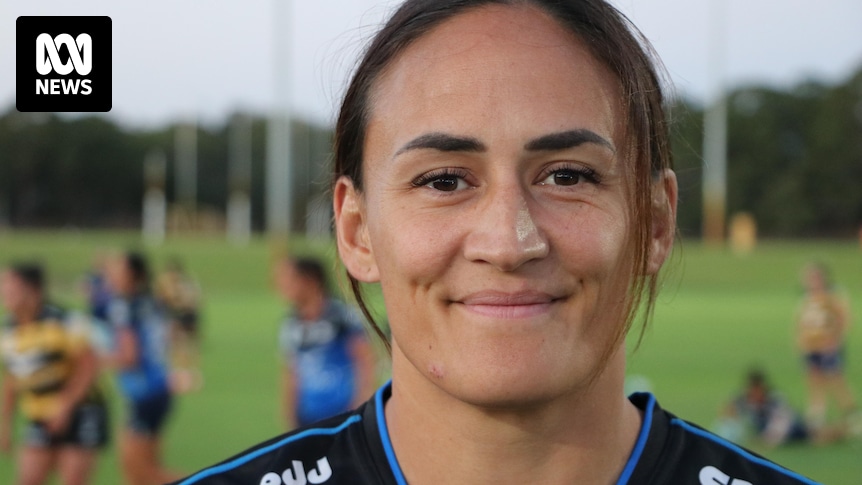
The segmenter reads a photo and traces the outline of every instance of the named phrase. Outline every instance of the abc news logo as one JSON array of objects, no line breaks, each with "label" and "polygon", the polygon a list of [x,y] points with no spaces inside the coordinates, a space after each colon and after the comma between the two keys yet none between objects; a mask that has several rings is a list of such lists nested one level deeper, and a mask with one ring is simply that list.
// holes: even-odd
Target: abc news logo
[{"label": "abc news logo", "polygon": [[112,104],[111,73],[111,18],[106,16],[52,17],[31,17],[21,16],[16,21],[16,109],[23,112],[103,112],[110,111]]}]

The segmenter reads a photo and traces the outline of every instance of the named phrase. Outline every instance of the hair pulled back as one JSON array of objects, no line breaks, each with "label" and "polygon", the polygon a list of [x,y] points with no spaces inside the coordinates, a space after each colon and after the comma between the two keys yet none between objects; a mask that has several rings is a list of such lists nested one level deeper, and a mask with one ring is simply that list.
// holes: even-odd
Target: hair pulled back
[{"label": "hair pulled back", "polygon": [[[658,176],[672,165],[662,89],[657,68],[658,62],[648,42],[624,15],[604,0],[406,0],[394,13],[369,44],[349,84],[342,102],[335,129],[333,183],[341,177],[349,178],[358,192],[363,190],[364,141],[371,112],[372,94],[376,81],[391,63],[415,41],[445,21],[471,10],[489,5],[532,6],[548,14],[585,44],[593,56],[616,77],[621,95],[619,102],[626,120],[625,133],[628,149],[622,156],[628,156],[627,171],[630,219],[633,223],[631,238],[633,248],[630,287],[627,304],[625,325],[621,326],[618,339],[625,336],[642,301],[646,302],[643,331],[651,314],[657,290],[657,277],[647,272],[652,221],[653,186]],[[351,289],[360,307],[376,333],[385,340],[384,334],[376,324],[363,299],[360,283],[348,273]]]}]

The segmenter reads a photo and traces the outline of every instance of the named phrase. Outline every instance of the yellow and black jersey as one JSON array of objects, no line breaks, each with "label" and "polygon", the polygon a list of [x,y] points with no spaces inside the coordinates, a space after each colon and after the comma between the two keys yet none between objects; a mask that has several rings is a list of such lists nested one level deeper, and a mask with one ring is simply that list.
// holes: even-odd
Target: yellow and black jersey
[{"label": "yellow and black jersey", "polygon": [[156,284],[156,295],[158,299],[171,313],[175,313],[189,311],[196,311],[200,304],[200,290],[195,282],[186,276],[182,274],[174,272],[166,272],[159,277]]},{"label": "yellow and black jersey", "polygon": [[809,296],[803,301],[799,312],[798,329],[799,344],[804,351],[812,352],[833,351],[839,347],[844,337],[844,324],[842,320],[841,301],[837,296],[830,294]]},{"label": "yellow and black jersey", "polygon": [[[13,385],[20,399],[22,413],[27,420],[36,421],[47,419],[55,413],[59,402],[59,395],[68,379],[73,375],[76,358],[89,344],[86,329],[83,325],[75,325],[61,308],[50,305],[45,305],[36,321],[29,324],[21,324],[12,318],[8,319],[0,334],[0,354],[7,376],[12,378]],[[99,398],[98,390],[94,387],[87,398],[95,400]]]}]

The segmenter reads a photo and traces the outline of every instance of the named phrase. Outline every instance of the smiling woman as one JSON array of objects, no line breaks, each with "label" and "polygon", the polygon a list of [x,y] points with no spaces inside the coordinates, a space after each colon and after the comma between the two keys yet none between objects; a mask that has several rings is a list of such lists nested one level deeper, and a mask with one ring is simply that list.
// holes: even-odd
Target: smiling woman
[{"label": "smiling woman", "polygon": [[338,249],[361,304],[361,282],[380,282],[391,331],[392,381],[359,409],[275,439],[179,483],[367,483],[371,484],[504,483],[750,483],[791,484],[812,482],[703,431],[661,409],[651,395],[624,396],[625,338],[638,307],[650,312],[655,296],[656,278],[674,242],[677,184],[671,169],[661,87],[645,42],[618,12],[602,0],[554,1],[410,0],[401,6],[372,42],[346,93],[337,127],[333,199]]},{"label": "smiling woman", "polygon": [[[614,101],[619,97],[612,75],[558,23],[534,8],[494,6],[458,15],[415,41],[380,76],[371,90],[361,193],[347,176],[338,180],[334,191],[341,257],[354,277],[381,283],[392,330],[394,393],[419,391],[407,382],[423,386],[433,380],[432,395],[422,397],[423,409],[435,398],[491,405],[509,402],[516,406],[560,397],[589,382],[606,364],[625,318],[618,297],[628,285],[628,274],[618,269],[631,266],[624,167],[615,147],[624,143],[621,119]],[[400,400],[391,402],[396,415]]]}]

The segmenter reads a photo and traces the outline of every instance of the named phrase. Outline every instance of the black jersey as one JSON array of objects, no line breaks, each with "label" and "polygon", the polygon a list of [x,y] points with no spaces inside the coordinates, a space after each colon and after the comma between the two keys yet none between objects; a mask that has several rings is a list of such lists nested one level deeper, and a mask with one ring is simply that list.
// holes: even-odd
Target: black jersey
[{"label": "black jersey", "polygon": [[[386,385],[370,400],[356,410],[286,434],[256,446],[236,456],[175,483],[179,485],[295,485],[317,484],[338,485],[403,485],[407,483],[401,471],[391,444],[383,413],[383,405],[391,393],[390,385]],[[637,485],[795,485],[816,483],[662,410],[651,394],[634,394],[629,400],[643,412],[644,419],[635,447],[617,483]]]}]

